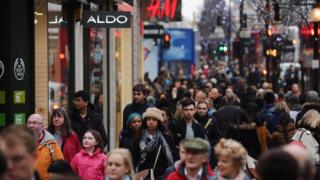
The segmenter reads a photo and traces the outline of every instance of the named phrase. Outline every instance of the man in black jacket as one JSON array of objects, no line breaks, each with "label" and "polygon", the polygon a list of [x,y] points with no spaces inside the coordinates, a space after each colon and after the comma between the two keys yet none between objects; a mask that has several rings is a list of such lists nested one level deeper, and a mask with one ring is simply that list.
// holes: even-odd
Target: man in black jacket
[{"label": "man in black jacket", "polygon": [[88,129],[92,129],[98,131],[100,134],[103,140],[103,144],[107,146],[108,140],[104,126],[102,122],[102,118],[101,115],[94,111],[93,105],[89,102],[89,96],[85,91],[81,90],[81,91],[76,92],[73,97],[73,107],[70,112],[69,115],[71,120],[72,128],[78,136],[80,140],[81,141],[85,133]]},{"label": "man in black jacket", "polygon": [[149,105],[146,99],[145,86],[142,84],[138,84],[134,86],[132,90],[132,94],[133,98],[132,103],[126,105],[123,112],[123,129],[128,128],[127,125],[128,118],[130,114],[135,113],[139,113],[142,117],[142,115],[146,110],[147,108],[151,107],[150,103]]},{"label": "man in black jacket", "polygon": [[192,100],[188,99],[182,101],[181,106],[182,104],[183,118],[177,121],[173,126],[172,130],[176,147],[178,147],[179,144],[182,139],[189,139],[197,137],[204,138],[205,138],[205,131],[201,124],[197,122],[194,118],[194,115],[196,111],[195,108],[195,104]]}]

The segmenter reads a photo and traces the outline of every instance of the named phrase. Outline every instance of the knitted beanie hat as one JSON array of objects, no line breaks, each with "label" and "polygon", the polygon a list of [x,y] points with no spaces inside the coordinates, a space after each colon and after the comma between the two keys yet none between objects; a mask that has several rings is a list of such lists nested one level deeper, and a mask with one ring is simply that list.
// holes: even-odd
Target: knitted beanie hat
[{"label": "knitted beanie hat", "polygon": [[151,107],[147,109],[143,114],[143,119],[150,117],[154,118],[162,122],[163,122],[162,111],[160,109],[153,107]]}]

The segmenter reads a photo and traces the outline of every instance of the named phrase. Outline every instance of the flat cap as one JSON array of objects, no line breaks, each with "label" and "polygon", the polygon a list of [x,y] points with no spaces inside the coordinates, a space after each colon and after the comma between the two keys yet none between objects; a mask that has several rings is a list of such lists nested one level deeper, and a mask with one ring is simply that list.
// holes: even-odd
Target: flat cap
[{"label": "flat cap", "polygon": [[208,152],[209,150],[209,146],[210,146],[208,142],[208,141],[205,140],[201,138],[193,138],[191,139],[187,139],[183,145],[183,146],[186,150],[190,150],[199,151]]}]

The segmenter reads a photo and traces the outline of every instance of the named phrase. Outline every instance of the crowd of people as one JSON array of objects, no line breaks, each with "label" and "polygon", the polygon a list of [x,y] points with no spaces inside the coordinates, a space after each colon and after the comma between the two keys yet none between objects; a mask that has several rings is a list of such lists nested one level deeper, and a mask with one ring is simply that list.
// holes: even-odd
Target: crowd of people
[{"label": "crowd of people", "polygon": [[42,116],[38,114],[33,114],[28,117],[26,125],[12,125],[2,130],[0,134],[0,179],[8,180],[65,179],[75,180],[79,179],[88,180],[132,180],[136,179],[199,180],[248,180],[252,179],[271,180],[311,180],[320,179],[319,173],[320,155],[319,151],[320,135],[320,105],[317,91],[301,92],[298,84],[293,81],[285,91],[273,92],[271,86],[266,82],[260,81],[249,75],[250,80],[237,77],[228,77],[221,67],[217,66],[216,72],[205,71],[200,75],[187,79],[180,73],[176,79],[163,69],[154,81],[145,78],[145,84],[137,84],[132,89],[132,102],[126,105],[123,111],[122,128],[118,141],[120,147],[110,150],[106,148],[109,142],[102,122],[101,109],[97,111],[91,103],[89,95],[84,91],[79,91],[74,94],[72,108],[68,110],[61,108],[53,110],[48,123],[48,128],[45,128]]}]

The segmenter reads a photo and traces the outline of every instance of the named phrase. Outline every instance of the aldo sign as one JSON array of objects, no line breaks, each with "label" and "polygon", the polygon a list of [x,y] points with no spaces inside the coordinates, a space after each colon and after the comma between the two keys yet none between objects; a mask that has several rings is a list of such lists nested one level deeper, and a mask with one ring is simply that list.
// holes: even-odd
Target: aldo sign
[{"label": "aldo sign", "polygon": [[82,21],[84,26],[87,27],[96,27],[115,28],[130,28],[131,24],[131,16],[130,12],[116,12],[98,11],[85,11],[84,13],[83,11],[83,16]]}]

